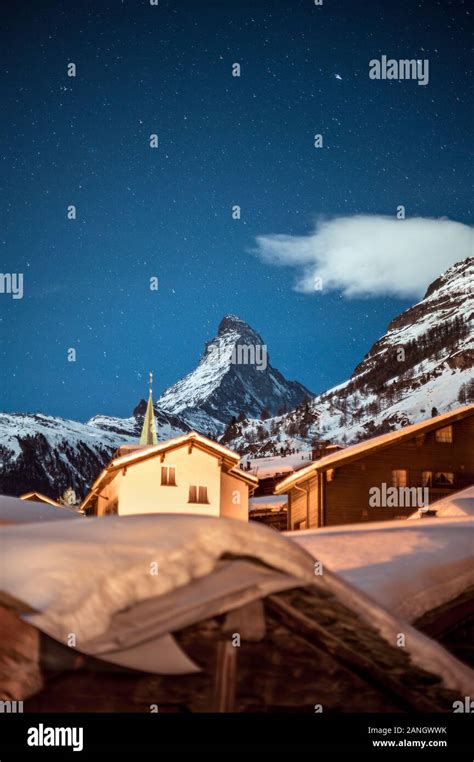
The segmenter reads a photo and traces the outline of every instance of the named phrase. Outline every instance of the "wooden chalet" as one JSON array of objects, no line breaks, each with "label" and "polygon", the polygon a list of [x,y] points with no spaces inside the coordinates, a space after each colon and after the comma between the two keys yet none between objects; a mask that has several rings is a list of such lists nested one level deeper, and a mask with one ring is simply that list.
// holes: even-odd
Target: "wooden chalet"
[{"label": "wooden chalet", "polygon": [[401,493],[422,491],[428,498],[428,505],[474,483],[474,403],[386,434],[372,438],[327,455],[282,480],[275,488],[275,495],[288,494],[288,530],[408,517],[418,506],[405,499],[399,501],[391,499],[384,504],[374,505],[371,499],[374,489],[380,489],[384,496],[393,487]]}]

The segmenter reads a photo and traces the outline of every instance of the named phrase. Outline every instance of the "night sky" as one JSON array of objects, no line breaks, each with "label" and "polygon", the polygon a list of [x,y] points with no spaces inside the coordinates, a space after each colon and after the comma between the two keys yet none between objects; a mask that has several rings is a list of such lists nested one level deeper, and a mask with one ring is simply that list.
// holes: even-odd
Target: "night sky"
[{"label": "night sky", "polygon": [[[2,387],[1,410],[39,412],[83,420],[97,413],[127,416],[147,390],[147,370],[154,368],[156,394],[191,370],[225,314],[234,312],[256,329],[266,341],[273,366],[317,392],[344,381],[393,317],[416,300],[385,295],[349,299],[338,290],[311,294],[294,291],[295,271],[263,262],[255,253],[256,236],[279,234],[302,236],[313,230],[315,219],[357,215],[395,215],[397,204],[405,204],[408,216],[441,217],[468,223],[470,210],[469,141],[469,2],[451,1],[324,0],[322,8],[307,0],[160,0],[157,8],[145,0],[35,2],[8,10],[2,29],[1,272],[24,273],[24,299],[0,295]],[[430,58],[430,82],[425,88],[412,81],[370,81],[367,61],[383,54],[400,58]],[[324,134],[325,149],[314,148],[314,133]],[[66,219],[69,204],[77,205],[77,220]],[[242,219],[232,220],[231,207],[240,204]],[[77,77],[67,77],[68,63],[76,63]],[[149,279],[159,277],[159,291],[150,291]],[[158,149],[149,146],[151,133],[159,134]],[[234,62],[241,64],[241,77],[231,76]],[[68,362],[68,348],[77,350],[77,362]]]}]

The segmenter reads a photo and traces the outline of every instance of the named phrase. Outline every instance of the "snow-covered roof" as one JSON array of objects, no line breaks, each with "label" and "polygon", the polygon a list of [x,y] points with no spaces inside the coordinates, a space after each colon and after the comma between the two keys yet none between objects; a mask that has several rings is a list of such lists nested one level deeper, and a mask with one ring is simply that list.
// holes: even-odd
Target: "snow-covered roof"
[{"label": "snow-covered roof", "polygon": [[260,479],[280,474],[291,473],[304,467],[308,462],[312,460],[312,450],[306,450],[282,456],[274,456],[254,458],[248,457],[242,461],[250,464],[250,473],[254,474]]},{"label": "snow-covered roof", "polygon": [[280,494],[290,489],[296,484],[307,479],[314,473],[339,466],[357,459],[371,452],[381,449],[419,434],[426,433],[441,426],[449,424],[474,414],[474,404],[470,404],[420,422],[406,426],[398,430],[368,439],[323,457],[281,481],[275,488],[275,494]]},{"label": "snow-covered roof", "polygon": [[416,522],[398,520],[339,526],[288,532],[284,534],[346,580],[372,597],[391,612],[413,622],[425,613],[455,598],[474,583],[474,518],[455,519],[429,518]]},{"label": "snow-covered roof", "polygon": [[65,506],[35,501],[31,501],[21,498],[0,495],[0,524],[48,522],[81,517],[77,512]]},{"label": "snow-covered roof", "polygon": [[[171,633],[273,593],[293,587],[312,585],[324,589],[378,631],[389,644],[395,644],[397,633],[405,632],[407,652],[414,663],[426,670],[442,676],[445,685],[466,695],[474,688],[474,672],[459,662],[441,646],[386,610],[341,577],[326,569],[322,576],[315,576],[314,559],[293,541],[262,525],[202,516],[150,515],[83,519],[73,526],[63,521],[45,525],[6,526],[0,529],[0,549],[2,556],[2,591],[36,612],[23,614],[26,620],[60,642],[67,642],[68,633],[75,632],[79,650],[109,661],[160,674],[192,672],[198,669],[178,646]],[[165,666],[169,657],[174,666]]]},{"label": "snow-covered roof", "polygon": [[36,491],[32,491],[22,494],[20,497],[21,500],[27,500],[45,503],[56,506],[60,505],[58,502],[50,498],[42,493]]},{"label": "snow-covered roof", "polygon": [[161,454],[169,450],[189,444],[200,446],[207,450],[210,450],[230,460],[235,464],[239,463],[240,457],[237,453],[198,433],[193,431],[184,435],[167,440],[158,444],[140,448],[135,451],[125,455],[119,456],[112,460],[109,467],[119,469],[153,456]]},{"label": "snow-covered roof", "polygon": [[[74,632],[82,652],[102,655],[113,652],[112,660],[129,666],[136,665],[137,654],[128,653],[133,641],[143,642],[146,627],[151,626],[154,640],[210,615],[212,601],[226,598],[229,608],[275,591],[313,582],[314,578],[311,558],[297,546],[289,543],[277,533],[260,525],[249,527],[247,523],[223,518],[161,514],[162,515],[85,518],[71,528],[64,521],[48,525],[0,527],[0,553],[2,560],[1,590],[39,612],[27,617],[29,622],[61,642],[67,642],[67,633]],[[131,633],[118,632],[113,617],[133,606],[142,614],[134,618]],[[254,560],[255,569],[240,565],[220,571],[219,562],[224,559]],[[177,604],[167,605],[165,597],[186,587],[187,591]],[[196,585],[210,573],[221,581],[217,586],[211,581],[197,592]],[[179,664],[178,653],[167,640],[164,649]],[[155,599],[151,623],[143,606]],[[146,650],[147,667],[157,662]],[[163,668],[161,656],[157,656],[159,673]],[[160,606],[156,599],[163,600],[163,610],[158,617]]]},{"label": "snow-covered roof", "polygon": [[[474,485],[443,498],[430,504],[428,509],[436,511],[436,517],[442,518],[459,517],[474,517]],[[411,519],[419,519],[423,517],[422,509],[421,508],[407,518]]]}]

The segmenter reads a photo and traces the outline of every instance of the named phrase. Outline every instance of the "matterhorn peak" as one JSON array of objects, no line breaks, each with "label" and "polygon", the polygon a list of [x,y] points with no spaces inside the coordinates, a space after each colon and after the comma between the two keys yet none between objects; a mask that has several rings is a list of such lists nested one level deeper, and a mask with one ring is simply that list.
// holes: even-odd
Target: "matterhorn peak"
[{"label": "matterhorn peak", "polygon": [[243,320],[237,316],[233,314],[227,314],[221,321],[218,328],[218,337],[225,333],[229,331],[243,332],[251,330],[250,326]]},{"label": "matterhorn peak", "polygon": [[206,344],[198,366],[184,378],[165,391],[157,404],[159,408],[184,418],[192,428],[206,427],[207,431],[221,433],[232,418],[242,412],[249,416],[259,416],[264,409],[274,414],[282,407],[293,408],[304,399],[313,395],[298,382],[288,381],[270,365],[267,348],[259,334],[243,320],[234,314],[227,314],[220,322],[217,335]]}]

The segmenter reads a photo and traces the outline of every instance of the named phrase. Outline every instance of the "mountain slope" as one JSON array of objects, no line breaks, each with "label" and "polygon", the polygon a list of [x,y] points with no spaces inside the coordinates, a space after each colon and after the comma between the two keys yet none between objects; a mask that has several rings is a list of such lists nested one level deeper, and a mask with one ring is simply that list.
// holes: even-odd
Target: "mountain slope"
[{"label": "mountain slope", "polygon": [[288,381],[270,363],[267,348],[259,334],[241,319],[233,315],[227,315],[220,323],[217,336],[207,343],[197,368],[164,392],[157,403],[157,408],[173,414],[178,414],[192,426],[205,431],[222,432],[228,422],[242,411],[247,416],[259,416],[265,408],[274,416],[280,408],[292,409],[304,399],[312,397],[311,392],[298,382]]},{"label": "mountain slope", "polygon": [[350,443],[430,417],[434,407],[440,413],[474,399],[474,257],[453,266],[430,285],[423,299],[394,319],[389,325],[386,332],[371,348],[348,381],[316,397],[309,403],[286,415],[263,421],[252,420],[234,425],[224,435],[223,442],[239,451],[265,455],[305,446],[314,439],[340,443]]},{"label": "mountain slope", "polygon": [[[132,417],[124,419],[98,415],[86,423],[38,414],[0,414],[0,493],[16,496],[31,490],[39,491],[55,499],[68,487],[72,486],[78,495],[85,495],[91,484],[119,446],[128,443],[136,443],[139,437],[143,418],[143,409],[139,404]],[[158,422],[162,438],[170,438],[190,429],[178,419],[161,413]]]},{"label": "mountain slope", "polygon": [[[125,430],[122,434],[110,432],[84,424],[60,418],[42,415],[14,414],[0,414],[0,492],[4,494],[19,495],[26,491],[33,490],[39,491],[53,498],[57,498],[68,486],[72,486],[79,494],[83,493],[86,486],[92,482],[118,445],[124,441]],[[131,432],[127,432],[129,440]]]}]

